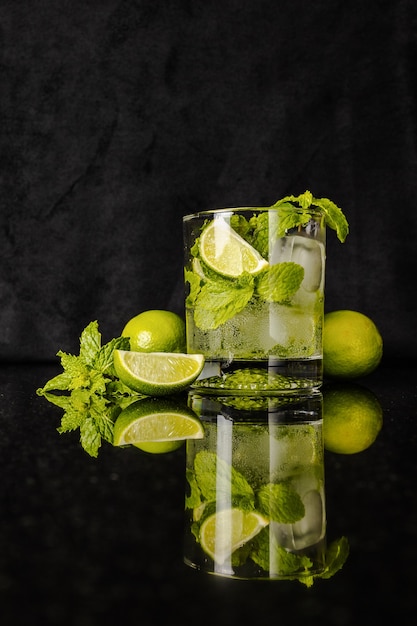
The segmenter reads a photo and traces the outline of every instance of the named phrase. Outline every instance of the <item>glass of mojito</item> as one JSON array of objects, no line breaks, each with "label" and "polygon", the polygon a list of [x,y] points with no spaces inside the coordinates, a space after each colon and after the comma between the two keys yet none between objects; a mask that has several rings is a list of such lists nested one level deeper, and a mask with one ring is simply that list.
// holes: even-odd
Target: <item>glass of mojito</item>
[{"label": "glass of mojito", "polygon": [[326,226],[334,227],[340,240],[344,241],[348,232],[347,221],[341,209],[327,198],[316,199],[308,191],[297,197],[288,195],[270,207],[249,207],[212,209],[183,217],[185,260],[187,352],[205,355],[205,368],[193,387],[207,393],[254,394],[292,393],[320,387],[322,383],[322,331],[324,304]]},{"label": "glass of mojito", "polygon": [[310,586],[315,576],[319,576],[326,570],[326,526],[322,424],[322,395],[317,391],[308,396],[233,396],[214,397],[190,392],[189,405],[202,421],[205,433],[203,440],[187,440],[186,465],[186,498],[185,563],[193,568],[222,576],[245,579],[297,579]]}]

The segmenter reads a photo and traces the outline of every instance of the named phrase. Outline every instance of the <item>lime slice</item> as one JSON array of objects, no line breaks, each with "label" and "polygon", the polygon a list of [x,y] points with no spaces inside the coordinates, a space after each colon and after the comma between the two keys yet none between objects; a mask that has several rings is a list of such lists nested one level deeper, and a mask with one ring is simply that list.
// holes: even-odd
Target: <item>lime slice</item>
[{"label": "lime slice", "polygon": [[[186,439],[199,439],[204,437],[204,431],[202,423],[190,409],[185,404],[166,398],[146,398],[134,402],[121,411],[114,424],[113,442],[114,446],[134,445],[149,452],[166,452],[176,448]],[[162,443],[167,445],[156,445]]]},{"label": "lime slice", "polygon": [[259,252],[240,236],[223,218],[213,220],[205,229],[201,234],[200,243],[200,253],[203,261],[212,269],[223,276],[232,277],[240,276],[244,271],[254,275],[266,268],[269,264],[259,253]]},{"label": "lime slice", "polygon": [[201,545],[205,552],[217,563],[221,565],[230,557],[233,552],[255,536],[270,522],[270,521],[255,511],[247,512],[237,508],[232,508],[219,511],[208,517],[203,523],[200,530],[200,539]]},{"label": "lime slice", "polygon": [[148,353],[119,350],[114,350],[114,366],[117,375],[124,384],[130,388],[146,395],[158,396],[177,393],[189,386],[200,374],[204,365],[204,356],[200,354],[192,354],[157,352]]}]

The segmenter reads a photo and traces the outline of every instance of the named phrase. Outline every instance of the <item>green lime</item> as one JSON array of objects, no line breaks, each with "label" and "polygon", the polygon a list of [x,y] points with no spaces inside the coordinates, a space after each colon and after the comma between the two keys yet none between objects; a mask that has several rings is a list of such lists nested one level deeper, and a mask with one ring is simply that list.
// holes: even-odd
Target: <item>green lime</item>
[{"label": "green lime", "polygon": [[113,444],[116,446],[133,445],[150,452],[165,452],[178,448],[185,439],[199,439],[204,437],[204,431],[202,423],[191,409],[187,407],[186,403],[173,398],[145,398],[133,402],[121,411],[114,424]]},{"label": "green lime", "polygon": [[226,509],[221,510],[211,515],[202,523],[200,531],[200,542],[203,549],[214,561],[221,565],[237,549],[242,546],[260,532],[269,522],[269,520],[255,511],[246,512],[237,508]]},{"label": "green lime", "polygon": [[324,375],[331,378],[350,379],[363,377],[374,371],[381,361],[383,350],[383,341],[378,329],[373,321],[365,315],[359,312],[348,310],[339,310],[325,314],[323,332],[323,365]]},{"label": "green lime", "polygon": [[200,238],[200,251],[201,257],[206,265],[221,275],[229,277],[235,277],[240,276],[243,272],[247,272],[251,274],[257,274],[269,265],[267,261],[222,218],[212,220],[203,231]]},{"label": "green lime", "polygon": [[122,337],[130,337],[130,349],[133,351],[144,352],[186,352],[185,322],[180,316],[173,312],[164,310],[149,310],[141,313],[129,320],[122,331]]},{"label": "green lime", "polygon": [[383,411],[379,401],[375,394],[368,389],[356,384],[339,383],[323,389],[323,430],[324,446],[327,450],[341,454],[354,454],[369,448],[374,442],[382,427],[383,421]]},{"label": "green lime", "polygon": [[167,395],[177,393],[187,388],[200,374],[204,365],[204,356],[200,354],[189,354],[158,352],[149,353],[119,350],[115,350],[113,359],[116,373],[122,382],[131,389],[143,394],[153,396]]}]

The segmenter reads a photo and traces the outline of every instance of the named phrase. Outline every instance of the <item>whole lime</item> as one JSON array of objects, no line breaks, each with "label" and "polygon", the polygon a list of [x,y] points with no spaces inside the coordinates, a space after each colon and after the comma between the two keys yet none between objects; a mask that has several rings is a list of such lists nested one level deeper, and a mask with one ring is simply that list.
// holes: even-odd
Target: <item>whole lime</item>
[{"label": "whole lime", "polygon": [[381,361],[383,350],[383,341],[380,333],[374,322],[367,316],[359,312],[350,310],[339,310],[325,314],[323,329],[323,367],[324,375],[331,378],[350,379],[359,378],[367,375],[374,371]]},{"label": "whole lime", "polygon": [[327,450],[341,454],[352,454],[360,452],[370,447],[374,442],[382,427],[383,419],[383,413],[381,405],[375,394],[368,389],[359,385],[351,383],[335,383],[329,387],[323,389],[323,430],[324,446]]},{"label": "whole lime", "polygon": [[170,311],[157,309],[155,310],[148,310],[141,313],[130,319],[126,324],[122,331],[122,337],[130,337],[130,350],[140,352],[177,352],[182,353],[186,352],[185,323],[183,319],[176,313]]}]

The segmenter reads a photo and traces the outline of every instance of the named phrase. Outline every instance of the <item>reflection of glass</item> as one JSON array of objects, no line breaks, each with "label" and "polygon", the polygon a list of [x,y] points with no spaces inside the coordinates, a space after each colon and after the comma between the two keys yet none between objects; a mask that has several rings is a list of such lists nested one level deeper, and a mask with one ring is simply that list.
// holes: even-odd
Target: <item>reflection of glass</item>
[{"label": "reflection of glass", "polygon": [[187,441],[187,477],[185,562],[190,566],[210,573],[240,578],[298,579],[307,584],[326,571],[326,525],[324,479],[324,461],[322,427],[322,395],[318,392],[308,396],[266,397],[207,397],[190,393],[189,404],[203,422],[205,433],[204,439]]},{"label": "reflection of glass", "polygon": [[[205,355],[205,368],[193,387],[225,394],[250,393],[279,393],[319,387],[322,381],[322,332],[325,262],[325,225],[321,211],[312,211],[308,222],[293,228],[288,227],[288,214],[284,209],[271,208],[238,208],[207,211],[184,217],[185,275],[188,291],[186,302],[187,352]],[[303,222],[301,209],[292,208],[292,212],[301,214],[296,223]]]}]

